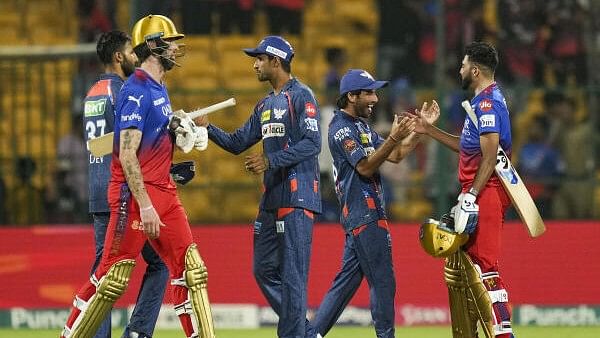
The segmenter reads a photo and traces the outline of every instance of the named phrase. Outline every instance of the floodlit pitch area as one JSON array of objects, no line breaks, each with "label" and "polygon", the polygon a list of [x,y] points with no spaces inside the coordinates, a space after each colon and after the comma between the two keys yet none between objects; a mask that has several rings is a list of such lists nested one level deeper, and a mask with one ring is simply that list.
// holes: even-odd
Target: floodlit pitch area
[{"label": "floodlit pitch area", "polygon": [[[596,338],[600,337],[600,327],[517,327],[515,331],[516,338]],[[403,327],[397,328],[396,337],[426,338],[451,338],[450,328],[441,326],[439,327]],[[216,330],[216,334],[218,338],[261,338],[276,337],[276,328],[263,328],[262,329],[242,330]],[[374,337],[375,335],[373,328],[369,327],[340,327],[332,329],[326,338],[359,338]],[[55,337],[59,336],[59,330],[33,330],[29,329],[15,330],[0,329],[0,337],[22,338]],[[179,330],[157,330],[153,336],[157,338],[178,338],[183,337],[183,333]],[[112,332],[114,337],[119,337],[122,333],[119,329]]]}]

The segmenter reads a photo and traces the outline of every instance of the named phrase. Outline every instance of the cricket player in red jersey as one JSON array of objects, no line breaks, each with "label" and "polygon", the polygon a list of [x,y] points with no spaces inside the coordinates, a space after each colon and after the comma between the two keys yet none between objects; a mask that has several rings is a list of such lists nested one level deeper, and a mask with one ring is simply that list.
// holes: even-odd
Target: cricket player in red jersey
[{"label": "cricket player in red jersey", "polygon": [[186,214],[178,198],[175,184],[169,173],[175,144],[181,147],[191,141],[198,150],[206,149],[208,137],[205,127],[196,127],[190,119],[180,118],[180,126],[174,133],[168,128],[170,120],[174,118],[166,88],[163,82],[165,74],[176,64],[175,57],[180,56],[179,45],[174,41],[183,38],[169,18],[159,15],[150,15],[139,20],[133,28],[132,43],[141,65],[125,83],[118,97],[114,126],[115,136],[108,197],[111,214],[106,236],[104,253],[96,271],[76,295],[73,308],[62,333],[61,337],[88,338],[92,336],[114,303],[125,291],[137,257],[147,239],[169,268],[176,313],[187,337],[214,338],[212,317],[206,289],[207,271],[193,240]]},{"label": "cricket player in red jersey", "polygon": [[[497,151],[499,144],[509,156],[512,148],[510,118],[505,99],[493,76],[498,62],[497,50],[490,44],[483,42],[474,42],[467,46],[460,70],[463,89],[468,90],[475,96],[469,101],[477,117],[477,126],[466,116],[461,136],[452,135],[432,126],[422,119],[415,131],[427,134],[453,150],[459,153],[459,180],[462,186],[462,190],[458,197],[458,203],[451,212],[454,219],[454,229],[458,234],[466,233],[470,234],[469,241],[459,250],[447,258],[445,270],[446,280],[449,290],[453,332],[455,338],[477,337],[477,321],[481,322],[486,337],[513,338],[511,323],[511,310],[508,304],[508,294],[499,272],[499,259],[501,248],[501,231],[503,226],[505,212],[510,204],[510,200],[494,171]],[[472,304],[477,304],[477,311],[473,311]],[[469,295],[475,295],[472,300]]]}]

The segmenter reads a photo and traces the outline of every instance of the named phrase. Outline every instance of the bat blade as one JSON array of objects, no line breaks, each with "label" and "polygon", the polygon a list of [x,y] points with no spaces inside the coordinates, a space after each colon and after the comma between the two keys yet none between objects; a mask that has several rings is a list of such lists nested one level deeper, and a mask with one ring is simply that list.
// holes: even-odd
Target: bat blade
[{"label": "bat blade", "polygon": [[[503,149],[499,146],[497,153],[497,158],[495,171],[516,210],[527,229],[530,236],[534,238],[543,234],[546,229],[542,218],[530,194],[521,178],[512,164]],[[477,129],[478,125],[476,115],[468,101],[463,101],[462,105],[471,120]]]},{"label": "bat blade", "polygon": [[[112,132],[106,134],[88,141],[88,148],[94,157],[101,157],[106,155],[112,153],[114,137],[114,133]],[[192,119],[223,109],[236,105],[236,101],[234,97],[229,99],[204,108],[198,109],[187,114]]]}]

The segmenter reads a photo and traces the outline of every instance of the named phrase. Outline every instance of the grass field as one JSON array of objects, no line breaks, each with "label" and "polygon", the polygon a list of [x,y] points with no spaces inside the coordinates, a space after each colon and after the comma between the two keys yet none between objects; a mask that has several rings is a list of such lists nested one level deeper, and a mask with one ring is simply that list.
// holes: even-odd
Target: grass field
[{"label": "grass field", "polygon": [[[516,327],[515,332],[516,338],[600,338],[600,327]],[[411,338],[451,338],[450,327],[398,327],[396,333],[396,337],[400,338],[404,337]],[[265,338],[276,337],[276,332],[275,328],[261,328],[263,329],[241,330],[217,330],[216,334],[218,338]],[[59,330],[32,330],[28,329],[16,330],[0,329],[0,337],[7,338],[54,338],[59,336]],[[327,336],[327,338],[358,338],[375,337],[374,330],[370,327],[336,327]],[[181,331],[173,330],[164,330],[155,332],[154,338],[180,338],[185,337]],[[121,331],[113,331],[113,337],[120,337]]]}]

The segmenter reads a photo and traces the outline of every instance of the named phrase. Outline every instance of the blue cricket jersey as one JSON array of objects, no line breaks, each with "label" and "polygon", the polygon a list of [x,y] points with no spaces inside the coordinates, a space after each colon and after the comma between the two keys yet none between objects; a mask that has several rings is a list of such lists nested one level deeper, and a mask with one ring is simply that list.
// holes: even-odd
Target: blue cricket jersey
[{"label": "blue cricket jersey", "polygon": [[319,111],[317,103],[311,90],[305,85],[294,78],[287,82],[280,93],[271,92],[255,106],[252,114],[245,124],[232,133],[228,133],[213,125],[208,126],[209,138],[223,149],[235,154],[239,154],[258,142],[263,140],[263,152],[269,161],[269,167],[263,177],[264,191],[260,204],[261,210],[271,210],[287,207],[297,207],[321,213],[318,155],[321,148],[321,139],[319,131]]},{"label": "blue cricket jersey", "polygon": [[[96,138],[113,131],[115,106],[119,91],[123,85],[123,80],[116,74],[102,74],[88,92],[84,100],[84,115],[83,119],[84,129],[84,137],[86,142],[92,139]],[[109,212],[109,208],[107,198],[107,192],[110,175],[111,154],[100,157],[94,157],[87,148],[89,164],[88,168],[89,176],[89,213]]]},{"label": "blue cricket jersey", "polygon": [[[477,129],[467,114],[460,138],[459,153],[459,168],[458,172],[460,184],[464,187],[470,187],[474,179],[480,164],[482,156],[480,142],[480,135],[488,133],[498,133],[500,138],[499,143],[507,155],[510,156],[512,148],[510,118],[505,99],[496,83],[495,82],[481,92],[471,100],[471,105],[477,117],[478,125]],[[486,184],[488,186],[498,186],[501,184],[495,172],[490,178]]]},{"label": "blue cricket jersey", "polygon": [[361,176],[356,169],[358,162],[372,153],[383,144],[384,139],[374,131],[372,131],[367,123],[360,118],[356,118],[340,110],[336,110],[329,126],[328,141],[333,160],[333,175],[335,182],[335,188],[341,208],[340,222],[348,232],[362,225],[380,220],[388,219],[385,211],[384,192],[378,170],[372,177]]},{"label": "blue cricket jersey", "polygon": [[113,154],[111,172],[111,183],[125,183],[126,179],[119,158],[120,131],[129,128],[137,129],[143,132],[140,145],[137,154],[144,182],[163,189],[176,190],[175,185],[169,173],[173,155],[174,147],[173,138],[168,128],[169,119],[172,114],[172,110],[166,87],[161,83],[156,82],[150,75],[139,67],[128,79],[124,85],[118,98],[115,119],[115,134],[113,146]]}]

